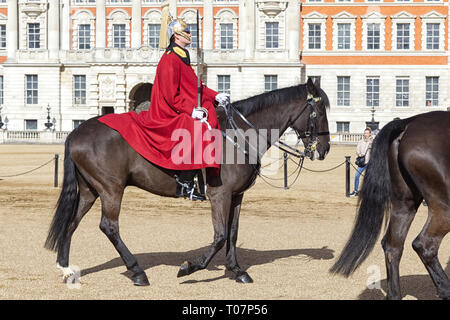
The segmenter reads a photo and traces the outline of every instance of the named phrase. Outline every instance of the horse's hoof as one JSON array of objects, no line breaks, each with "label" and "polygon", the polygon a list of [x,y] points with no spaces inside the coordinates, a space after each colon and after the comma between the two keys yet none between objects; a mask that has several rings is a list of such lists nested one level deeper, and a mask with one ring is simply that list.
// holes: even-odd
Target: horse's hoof
[{"label": "horse's hoof", "polygon": [[132,277],[132,278],[134,285],[139,286],[149,286],[150,284],[146,275],[145,272],[141,272],[136,274]]},{"label": "horse's hoof", "polygon": [[191,274],[191,263],[187,261],[185,261],[180,267],[179,271],[177,275],[178,279],[180,277],[186,276],[190,274]]},{"label": "horse's hoof", "polygon": [[236,282],[241,283],[253,283],[253,279],[247,274],[249,273],[244,272],[243,273],[237,276],[236,278]]}]

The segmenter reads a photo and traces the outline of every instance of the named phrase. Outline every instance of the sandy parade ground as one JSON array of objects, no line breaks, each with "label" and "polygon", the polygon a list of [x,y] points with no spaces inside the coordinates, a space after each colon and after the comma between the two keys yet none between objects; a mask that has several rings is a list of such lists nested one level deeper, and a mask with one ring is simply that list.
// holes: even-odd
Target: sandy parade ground
[{"label": "sandy parade ground", "polygon": [[[126,189],[120,217],[121,236],[146,272],[150,282],[149,287],[134,287],[129,274],[115,249],[99,228],[100,216],[99,199],[82,221],[72,240],[70,265],[81,272],[81,285],[68,285],[62,282],[60,271],[55,268],[56,255],[43,247],[60,189],[53,187],[54,155],[59,153],[59,187],[62,181],[63,145],[0,145],[0,299],[253,299],[384,299],[386,287],[386,271],[384,265],[384,255],[379,241],[370,256],[350,279],[331,275],[328,271],[344,246],[353,225],[357,199],[345,197],[345,166],[326,172],[315,172],[306,170],[323,171],[343,163],[346,155],[354,156],[355,147],[333,145],[326,161],[305,161],[305,167],[295,184],[288,190],[272,187],[259,178],[253,188],[245,193],[241,212],[237,256],[240,264],[255,281],[251,284],[241,284],[231,280],[225,271],[223,250],[217,254],[207,269],[182,278],[177,278],[178,267],[186,260],[192,260],[204,252],[213,239],[209,201],[199,203],[186,200],[160,197],[132,187]],[[426,221],[427,208],[421,206],[408,235],[400,267],[401,283],[404,299],[437,299],[435,288],[425,268],[411,246],[412,241],[418,234]],[[440,247],[439,258],[448,275],[450,268],[450,243],[447,236]],[[282,167],[271,182],[282,188]],[[295,170],[293,162],[289,161],[289,174]],[[17,175],[46,164],[33,172]],[[351,168],[352,187],[355,170]],[[295,174],[290,177],[290,183],[295,179]]]}]

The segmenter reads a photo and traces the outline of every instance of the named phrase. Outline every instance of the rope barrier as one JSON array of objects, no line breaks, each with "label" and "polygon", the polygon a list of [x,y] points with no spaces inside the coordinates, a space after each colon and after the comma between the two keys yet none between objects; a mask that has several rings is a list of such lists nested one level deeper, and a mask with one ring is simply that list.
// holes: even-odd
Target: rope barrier
[{"label": "rope barrier", "polygon": [[[317,170],[309,169],[303,166],[303,170],[304,169],[311,172],[318,173],[329,172],[334,170],[338,168],[346,163],[346,161],[343,162],[336,166],[329,169],[321,170]],[[297,164],[294,160],[290,159],[292,161]]]},{"label": "rope barrier", "polygon": [[0,176],[0,178],[6,178],[15,177],[27,174],[37,170],[47,165],[56,159],[53,158],[52,159],[41,165],[33,169],[29,170],[25,172],[20,173],[11,175],[8,175]]}]

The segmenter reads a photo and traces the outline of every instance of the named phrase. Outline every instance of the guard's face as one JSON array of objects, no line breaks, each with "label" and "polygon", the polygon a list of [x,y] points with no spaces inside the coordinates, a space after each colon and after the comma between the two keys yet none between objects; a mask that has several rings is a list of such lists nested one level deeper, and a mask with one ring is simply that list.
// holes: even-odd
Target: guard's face
[{"label": "guard's face", "polygon": [[187,29],[182,32],[178,33],[174,33],[175,39],[180,46],[184,47],[190,44],[191,42],[191,35],[189,30]]}]

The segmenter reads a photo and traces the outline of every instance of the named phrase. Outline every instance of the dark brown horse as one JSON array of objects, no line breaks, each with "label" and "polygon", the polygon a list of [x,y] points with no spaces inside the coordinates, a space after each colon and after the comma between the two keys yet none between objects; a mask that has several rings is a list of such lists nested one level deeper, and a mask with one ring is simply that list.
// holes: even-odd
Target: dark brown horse
[{"label": "dark brown horse", "polygon": [[[65,146],[64,173],[63,185],[56,210],[46,242],[45,247],[57,251],[57,266],[63,270],[65,280],[74,274],[69,267],[69,252],[72,235],[82,219],[99,196],[102,210],[100,227],[115,247],[127,267],[132,273],[132,279],[135,285],[148,285],[147,276],[120,237],[118,219],[125,186],[135,186],[160,196],[175,197],[177,183],[174,176],[177,172],[156,166],[142,157],[129,146],[119,133],[93,118],[83,123],[68,136]],[[262,129],[279,129],[279,136],[289,127],[295,129],[306,145],[314,145],[320,160],[324,159],[329,150],[329,136],[326,109],[329,105],[328,99],[320,84],[308,80],[307,84],[276,90],[233,103],[233,110],[238,110],[245,118],[233,111],[228,113],[239,128],[248,129],[249,122],[258,131]],[[177,276],[184,276],[205,268],[216,253],[226,244],[226,267],[234,273],[238,282],[252,282],[250,276],[239,267],[236,257],[236,245],[238,230],[238,222],[243,194],[253,183],[257,175],[258,166],[252,163],[233,164],[226,163],[221,166],[220,176],[213,179],[207,176],[207,193],[211,204],[214,233],[213,243],[205,253],[193,262],[184,262]],[[230,128],[230,122],[223,109],[217,109],[221,128]]]},{"label": "dark brown horse", "polygon": [[428,205],[428,218],[424,227],[412,244],[428,271],[436,287],[440,298],[450,299],[450,283],[438,259],[438,250],[442,240],[450,229],[450,112],[441,112],[437,111],[418,115],[402,120],[394,120],[383,127],[374,141],[369,162],[360,194],[358,213],[353,232],[340,257],[330,271],[348,276],[360,265],[371,252],[380,233],[384,217],[390,222],[382,242],[385,255],[387,274],[387,299],[401,299],[399,279],[399,265],[407,233],[417,210],[424,199]]}]

